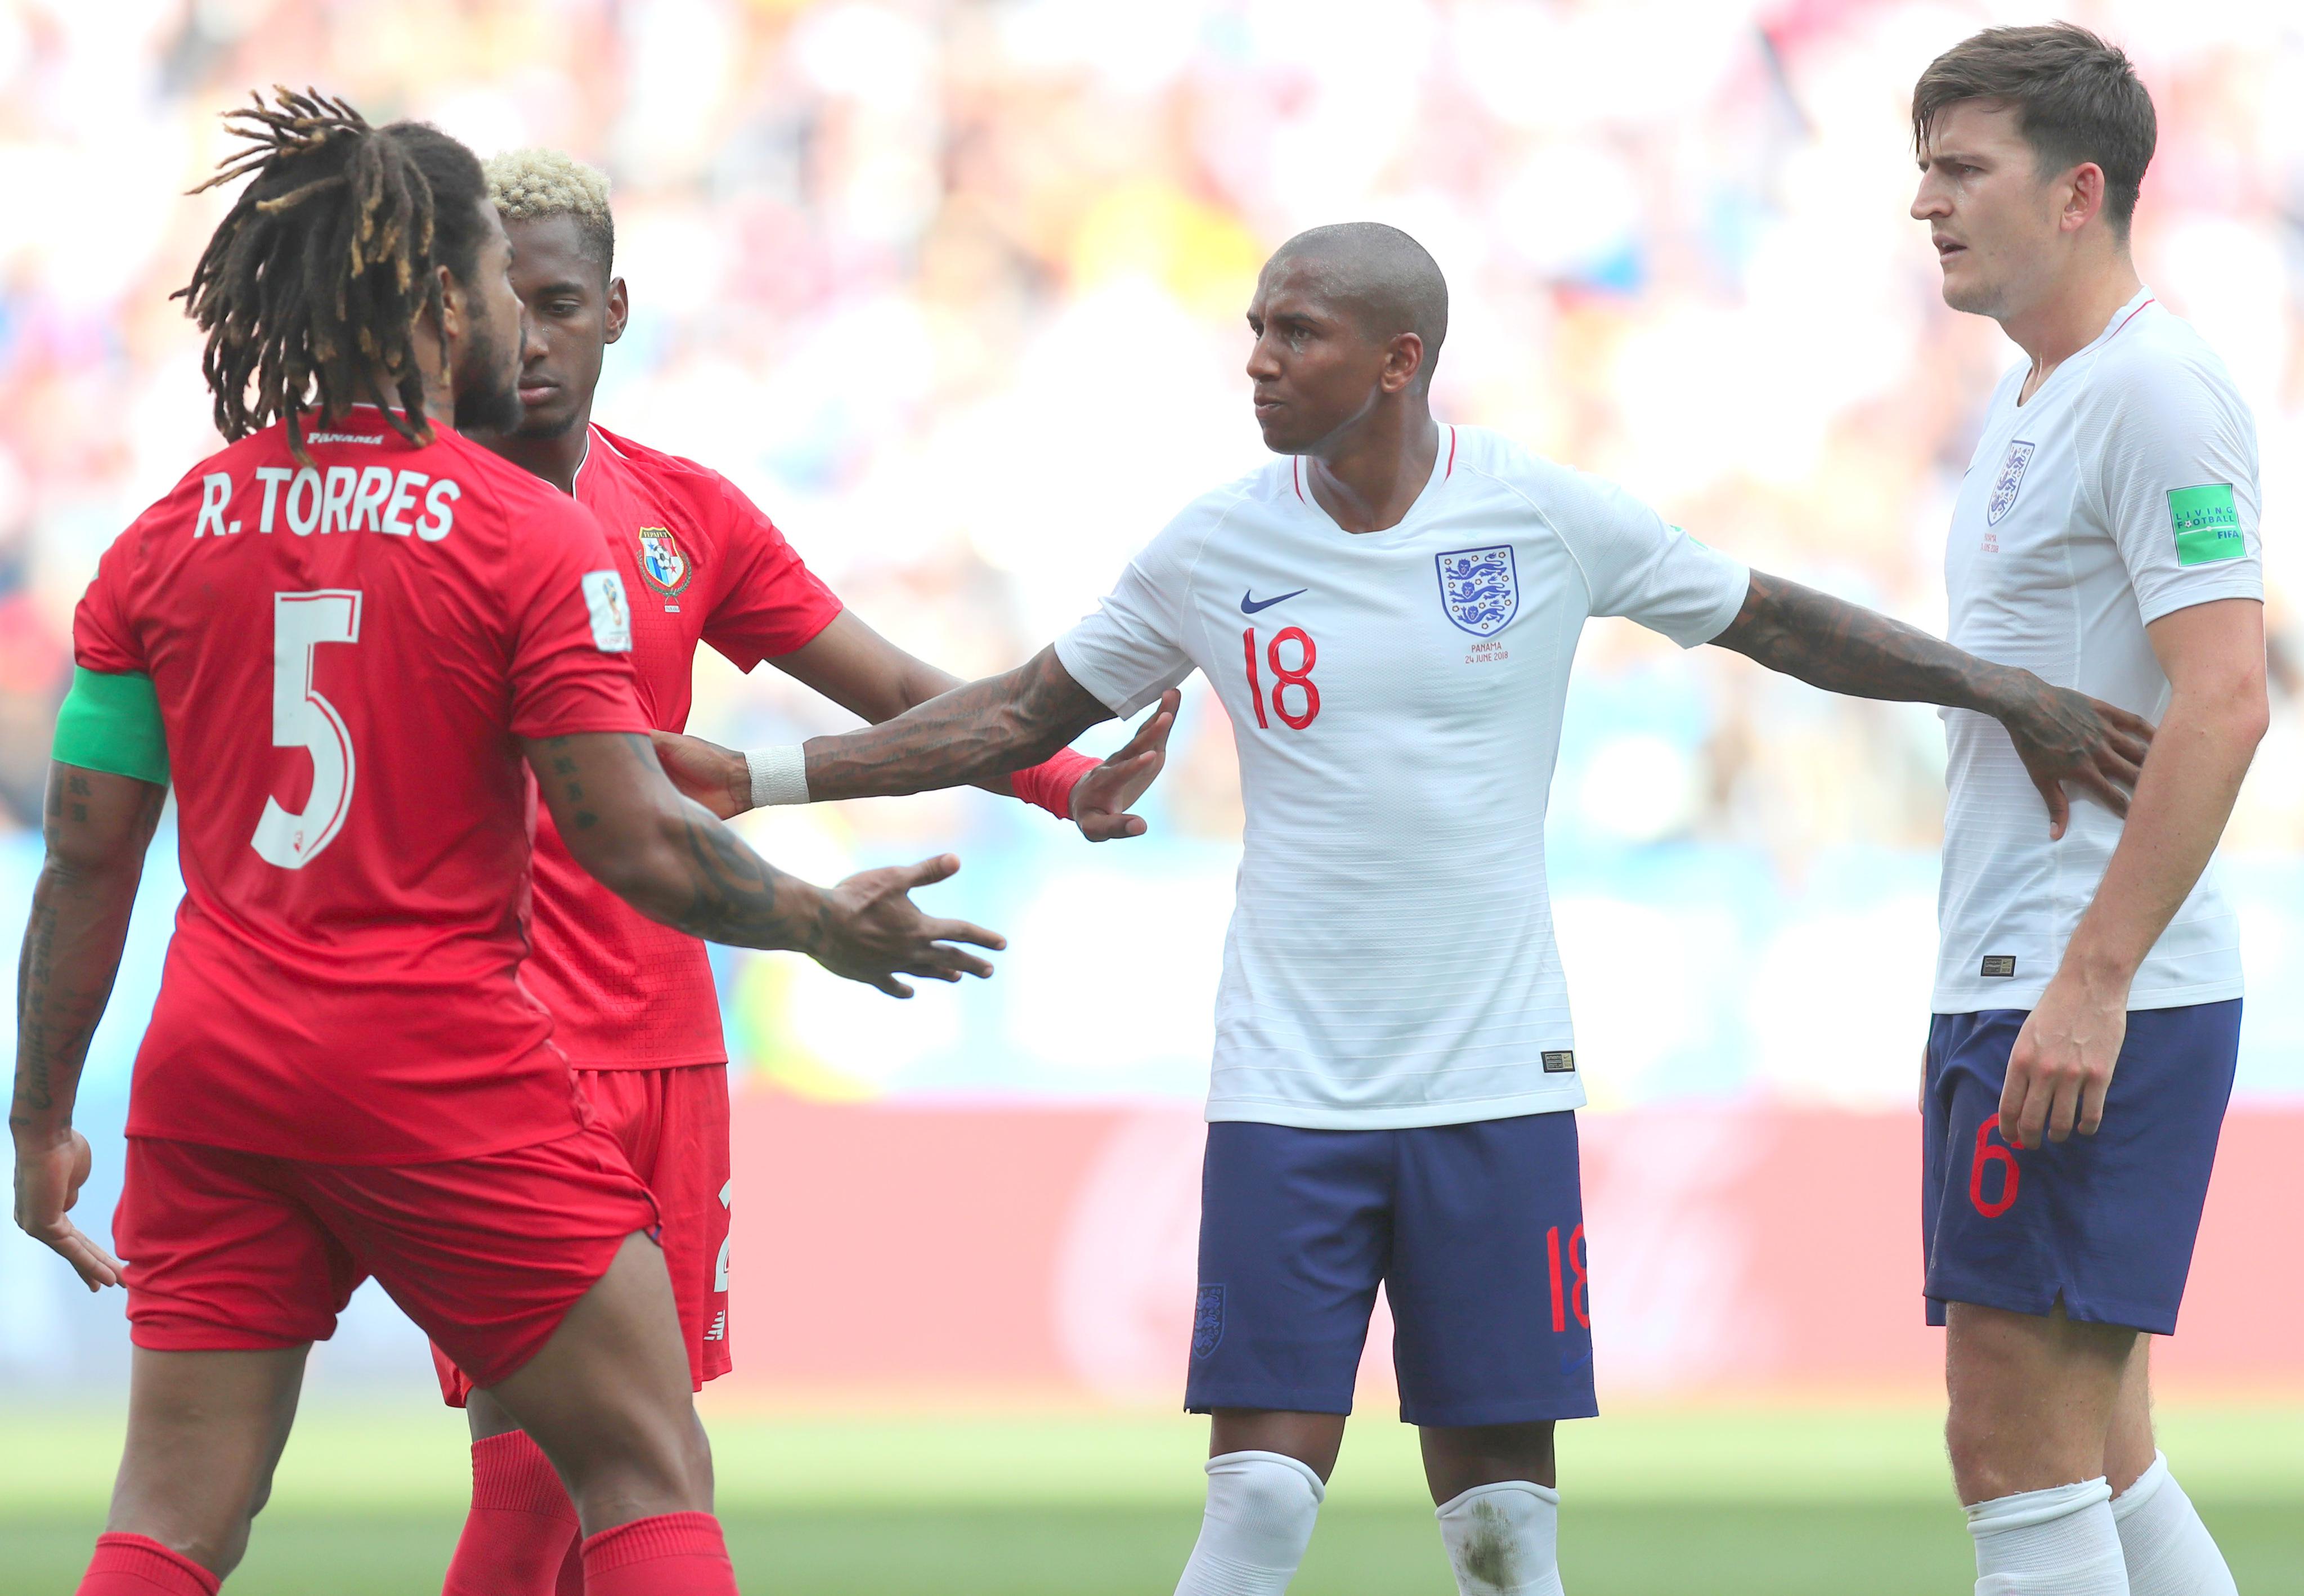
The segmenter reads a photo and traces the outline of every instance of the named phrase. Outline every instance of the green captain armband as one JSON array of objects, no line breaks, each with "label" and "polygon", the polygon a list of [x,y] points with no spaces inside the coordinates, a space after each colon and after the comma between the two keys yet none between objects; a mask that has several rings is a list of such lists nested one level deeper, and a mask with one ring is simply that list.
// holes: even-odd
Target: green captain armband
[{"label": "green captain armband", "polygon": [[126,777],[164,786],[169,783],[169,768],[163,723],[152,679],[145,674],[103,674],[75,667],[72,683],[58,714],[52,751],[55,761]]}]

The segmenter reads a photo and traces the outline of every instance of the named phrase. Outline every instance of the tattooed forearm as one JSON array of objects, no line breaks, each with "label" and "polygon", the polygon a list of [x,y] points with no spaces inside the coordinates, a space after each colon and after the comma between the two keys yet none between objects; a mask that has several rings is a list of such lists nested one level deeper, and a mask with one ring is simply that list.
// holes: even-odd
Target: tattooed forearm
[{"label": "tattooed forearm", "polygon": [[729,945],[815,951],[822,943],[826,901],[816,888],[767,864],[722,823],[692,802],[682,819],[683,850],[691,869],[690,902],[671,923],[689,934]]},{"label": "tattooed forearm", "polygon": [[1755,570],[1743,609],[1715,642],[1828,692],[1880,700],[1927,702],[1998,715],[2021,697],[2026,684],[2049,691],[2029,673],[1982,661],[1922,631],[1800,585]]},{"label": "tattooed forearm", "polygon": [[813,950],[822,937],[823,894],[812,885],[775,870],[703,807],[679,796],[663,778],[649,738],[640,734],[589,734],[538,741],[529,745],[529,760],[564,842],[586,869],[643,914],[692,935],[732,946]]},{"label": "tattooed forearm", "polygon": [[811,739],[806,746],[806,773],[809,794],[817,800],[902,794],[993,780],[1049,759],[1088,727],[1111,717],[1111,711],[1074,681],[1050,648],[1017,670],[954,689],[879,726],[841,735]]},{"label": "tattooed forearm", "polygon": [[10,1110],[11,1128],[19,1134],[54,1134],[68,1125],[85,1056],[112,990],[140,874],[142,856],[165,801],[165,788],[121,777],[86,774],[61,765],[52,772],[46,808],[47,854],[35,888],[19,964],[17,1063]]},{"label": "tattooed forearm", "polygon": [[2048,806],[2053,836],[2061,836],[2071,795],[2084,795],[2122,815],[2153,734],[2150,724],[2125,709],[2052,684],[2029,671],[1980,660],[1927,633],[1789,582],[1755,571],[1742,611],[1715,642],[1827,691],[1882,700],[1927,702],[1987,714],[1999,721]]}]

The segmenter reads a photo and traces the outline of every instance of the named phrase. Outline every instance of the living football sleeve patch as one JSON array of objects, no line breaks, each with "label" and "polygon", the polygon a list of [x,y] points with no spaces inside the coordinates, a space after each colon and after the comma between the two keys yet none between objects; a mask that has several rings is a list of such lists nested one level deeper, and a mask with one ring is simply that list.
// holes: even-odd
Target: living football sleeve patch
[{"label": "living football sleeve patch", "polygon": [[2233,491],[2231,484],[2211,484],[2171,490],[2168,495],[2172,528],[2181,566],[2190,566],[2241,557],[2245,553],[2245,539],[2239,523]]},{"label": "living football sleeve patch", "polygon": [[632,647],[631,613],[620,574],[612,569],[586,573],[581,580],[595,645],[602,653],[630,652]]}]

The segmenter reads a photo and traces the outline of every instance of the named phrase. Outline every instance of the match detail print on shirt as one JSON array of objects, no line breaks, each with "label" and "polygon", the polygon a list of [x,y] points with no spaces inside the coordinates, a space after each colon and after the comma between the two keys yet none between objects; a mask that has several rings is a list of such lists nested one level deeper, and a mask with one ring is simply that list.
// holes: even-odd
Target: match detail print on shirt
[{"label": "match detail print on shirt", "polygon": [[1986,955],[1981,959],[1980,977],[1990,979],[2013,978],[2016,972],[2016,958],[2012,955]]},{"label": "match detail print on shirt", "polygon": [[2171,522],[2181,566],[2190,566],[2242,557],[2246,550],[2232,484],[2207,484],[2168,492]]}]

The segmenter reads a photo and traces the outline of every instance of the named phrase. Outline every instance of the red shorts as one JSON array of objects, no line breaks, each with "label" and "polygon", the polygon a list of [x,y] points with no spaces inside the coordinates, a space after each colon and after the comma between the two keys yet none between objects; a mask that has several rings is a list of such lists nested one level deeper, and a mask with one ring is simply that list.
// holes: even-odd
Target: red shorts
[{"label": "red shorts", "polygon": [[[732,1184],[728,1084],[724,1063],[637,1070],[576,1070],[577,1082],[593,1107],[595,1124],[614,1137],[633,1170],[646,1184],[662,1219],[659,1239],[672,1281],[695,1388],[728,1371],[732,1366],[727,1307]],[[462,1407],[475,1384],[435,1340],[434,1359],[445,1400]]]},{"label": "red shorts", "polygon": [[114,1218],[115,1248],[124,1256],[132,1343],[152,1350],[273,1350],[330,1337],[341,1310],[361,1280],[372,1275],[411,1318],[486,1386],[511,1376],[543,1346],[572,1303],[603,1274],[627,1237],[658,1224],[654,1204],[612,1137],[595,1126],[550,1142],[467,1159],[414,1165],[355,1166],[316,1164],[158,1138],[130,1138],[123,1190]]}]

